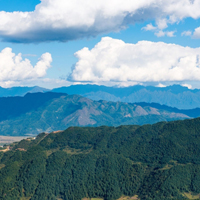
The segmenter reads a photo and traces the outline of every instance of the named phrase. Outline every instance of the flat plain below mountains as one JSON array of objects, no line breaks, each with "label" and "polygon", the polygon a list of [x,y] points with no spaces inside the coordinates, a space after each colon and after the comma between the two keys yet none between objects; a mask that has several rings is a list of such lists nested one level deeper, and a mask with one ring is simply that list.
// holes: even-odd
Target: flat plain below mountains
[{"label": "flat plain below mountains", "polygon": [[68,127],[73,126],[98,126],[105,125],[110,126],[151,124],[161,121],[170,121],[180,119],[185,119],[199,116],[199,109],[187,110],[180,110],[166,106],[158,105],[160,104],[136,103],[110,102],[101,100],[102,101],[94,101],[79,95],[70,95],[59,93],[48,92],[46,93],[29,93],[22,97],[4,97],[0,98],[0,135],[14,136],[35,135],[42,132],[50,132],[60,130],[64,130]]}]

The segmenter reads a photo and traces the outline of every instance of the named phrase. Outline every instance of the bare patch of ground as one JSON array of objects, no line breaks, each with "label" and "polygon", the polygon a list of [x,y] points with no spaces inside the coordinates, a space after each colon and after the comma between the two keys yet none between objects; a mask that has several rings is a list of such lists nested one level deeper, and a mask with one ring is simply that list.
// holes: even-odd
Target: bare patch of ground
[{"label": "bare patch of ground", "polygon": [[81,200],[103,200],[105,199],[99,198],[84,198]]},{"label": "bare patch of ground", "polygon": [[0,169],[4,168],[5,166],[5,164],[0,164]]},{"label": "bare patch of ground", "polygon": [[24,151],[28,151],[23,148],[18,148],[15,150]]},{"label": "bare patch of ground", "polygon": [[[123,196],[120,198],[116,200],[140,200],[137,195],[136,195],[132,197],[127,196]],[[103,200],[105,199],[99,198],[84,198],[81,200]]]},{"label": "bare patch of ground", "polygon": [[19,200],[30,200],[31,197],[23,197]]},{"label": "bare patch of ground", "polygon": [[52,133],[56,134],[57,133],[64,132],[61,130],[57,130],[59,131],[53,131]]},{"label": "bare patch of ground", "polygon": [[6,152],[10,150],[10,146],[6,146],[6,148],[1,149],[0,152]]},{"label": "bare patch of ground", "polygon": [[75,155],[82,154],[86,154],[90,153],[93,149],[91,148],[87,150],[76,149],[67,147],[64,149],[62,150],[68,154]]},{"label": "bare patch of ground", "polygon": [[127,196],[123,196],[117,200],[139,200],[138,196],[136,195],[132,197]]},{"label": "bare patch of ground", "polygon": [[200,198],[200,194],[194,194],[191,192],[187,193],[184,193],[183,196],[191,200],[196,200]]}]

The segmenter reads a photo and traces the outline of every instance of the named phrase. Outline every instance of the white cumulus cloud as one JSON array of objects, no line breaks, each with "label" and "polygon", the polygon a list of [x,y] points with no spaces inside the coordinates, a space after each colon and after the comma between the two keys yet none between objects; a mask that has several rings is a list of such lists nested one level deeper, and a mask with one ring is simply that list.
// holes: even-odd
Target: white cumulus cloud
[{"label": "white cumulus cloud", "polygon": [[166,34],[168,37],[175,37],[175,35],[174,35],[176,31],[167,31]]},{"label": "white cumulus cloud", "polygon": [[151,24],[148,24],[144,27],[141,29],[147,31],[152,31],[158,29],[150,23]]},{"label": "white cumulus cloud", "polygon": [[51,67],[52,58],[50,53],[46,53],[42,54],[42,55],[34,67],[32,65],[29,59],[25,58],[26,59],[22,59],[22,54],[20,53],[16,55],[16,54],[12,52],[12,49],[7,47],[0,52],[0,85],[3,86],[12,85],[16,82],[18,82],[28,80],[36,80],[36,79],[44,77],[49,67]]},{"label": "white cumulus cloud", "polygon": [[155,35],[158,37],[165,37],[163,36],[171,37],[175,37],[175,32],[177,31],[164,31],[164,28],[165,30],[168,26],[168,23],[173,23],[174,21],[169,19],[163,18],[165,19],[161,18],[163,19],[157,19],[156,24],[156,26],[153,26],[151,23],[146,25],[146,26],[141,29],[147,31],[152,31],[154,32],[154,36]]},{"label": "white cumulus cloud", "polygon": [[182,84],[183,87],[187,87],[188,89],[192,89],[192,85],[188,84]]},{"label": "white cumulus cloud", "polygon": [[158,37],[162,37],[166,36],[171,37],[175,37],[175,35],[174,35],[176,31],[164,31],[160,30],[156,32],[155,31],[155,35]]},{"label": "white cumulus cloud", "polygon": [[157,32],[155,32],[155,34],[157,37],[161,37],[165,36],[165,32],[161,30]]},{"label": "white cumulus cloud", "polygon": [[170,24],[176,23],[185,18],[190,17],[196,19],[200,18],[200,1],[198,0],[193,1],[189,0],[144,0],[137,1],[129,0],[75,0],[41,0],[41,4],[38,4],[33,12],[18,12],[20,11],[10,12],[0,11],[0,36],[3,41],[22,42],[37,42],[57,40],[58,41],[66,41],[84,37],[94,36],[98,34],[123,29],[128,25],[147,20],[156,20],[157,27],[162,30]]},{"label": "white cumulus cloud", "polygon": [[197,28],[196,28],[193,34],[193,37],[196,39],[200,39],[200,27],[199,27]]},{"label": "white cumulus cloud", "polygon": [[127,82],[135,82],[139,83],[143,82],[156,82],[185,81],[191,81],[200,80],[200,48],[195,48],[185,47],[174,44],[168,44],[160,42],[141,41],[135,44],[125,43],[121,40],[104,37],[93,49],[83,48],[74,54],[78,58],[78,62],[76,63],[68,80],[74,81],[99,82],[119,82],[123,83]]},{"label": "white cumulus cloud", "polygon": [[193,33],[189,30],[187,31],[183,31],[181,34],[181,36],[191,36],[192,34]]},{"label": "white cumulus cloud", "polygon": [[168,21],[165,17],[164,19],[158,19],[156,23],[158,28],[158,29],[162,30],[167,28],[168,26]]}]

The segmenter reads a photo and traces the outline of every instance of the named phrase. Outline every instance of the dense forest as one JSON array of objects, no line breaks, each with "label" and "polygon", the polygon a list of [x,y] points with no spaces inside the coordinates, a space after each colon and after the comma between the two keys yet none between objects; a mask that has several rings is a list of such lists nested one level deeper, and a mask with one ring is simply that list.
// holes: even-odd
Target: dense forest
[{"label": "dense forest", "polygon": [[35,139],[27,139],[11,145],[9,150],[0,152],[0,199],[5,200],[46,200],[80,200],[84,198],[101,198],[105,200],[116,200],[123,196],[136,197],[142,200],[162,200],[199,199],[200,193],[200,118],[197,119],[171,122],[161,122],[153,125],[109,127],[105,126],[97,127],[71,127],[64,131],[56,132],[48,134],[44,133],[39,134]]}]

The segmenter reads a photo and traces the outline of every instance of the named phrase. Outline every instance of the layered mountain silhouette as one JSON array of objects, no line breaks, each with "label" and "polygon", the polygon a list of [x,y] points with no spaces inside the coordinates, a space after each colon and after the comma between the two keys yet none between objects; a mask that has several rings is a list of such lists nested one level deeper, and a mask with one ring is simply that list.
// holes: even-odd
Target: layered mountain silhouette
[{"label": "layered mountain silhouette", "polygon": [[120,88],[114,87],[110,87],[94,85],[71,85],[73,86],[57,88],[52,90],[54,92],[60,92],[70,94],[78,94],[91,99],[95,100],[118,101],[132,103],[138,102],[157,103],[164,105],[181,109],[192,109],[200,106],[200,89],[191,90],[185,87],[178,85],[174,85],[166,87],[162,87],[144,86],[139,85],[128,87]]},{"label": "layered mountain silhouette", "polygon": [[105,125],[110,126],[129,125],[138,124],[136,125],[151,124],[161,121],[171,121],[173,120],[191,118],[200,116],[200,109],[186,110],[181,110],[157,104],[141,103],[129,103],[105,101],[102,100],[96,101],[77,95],[69,95],[61,93],[46,92],[48,93],[29,93],[22,97],[4,97],[0,98],[0,135],[15,135],[17,136],[31,134],[37,134],[41,132],[49,132],[59,130],[63,130],[71,126],[98,126]]},{"label": "layered mountain silhouette", "polygon": [[[72,85],[68,87],[54,88],[51,92],[65,93],[70,95],[75,94],[83,96],[93,100],[102,100],[118,102],[117,101],[132,103],[139,102],[154,103],[158,103],[162,105],[166,105],[171,107],[175,107],[181,109],[191,109],[195,108],[200,107],[200,90],[198,89],[192,90],[182,86],[178,85],[174,85],[166,87],[160,88],[162,87],[144,86],[138,85],[127,87],[122,88],[114,87],[110,87],[94,85]],[[35,86],[37,87],[26,87],[0,88],[0,97],[17,96],[23,96],[28,93],[41,92],[46,92],[51,90]]]}]

